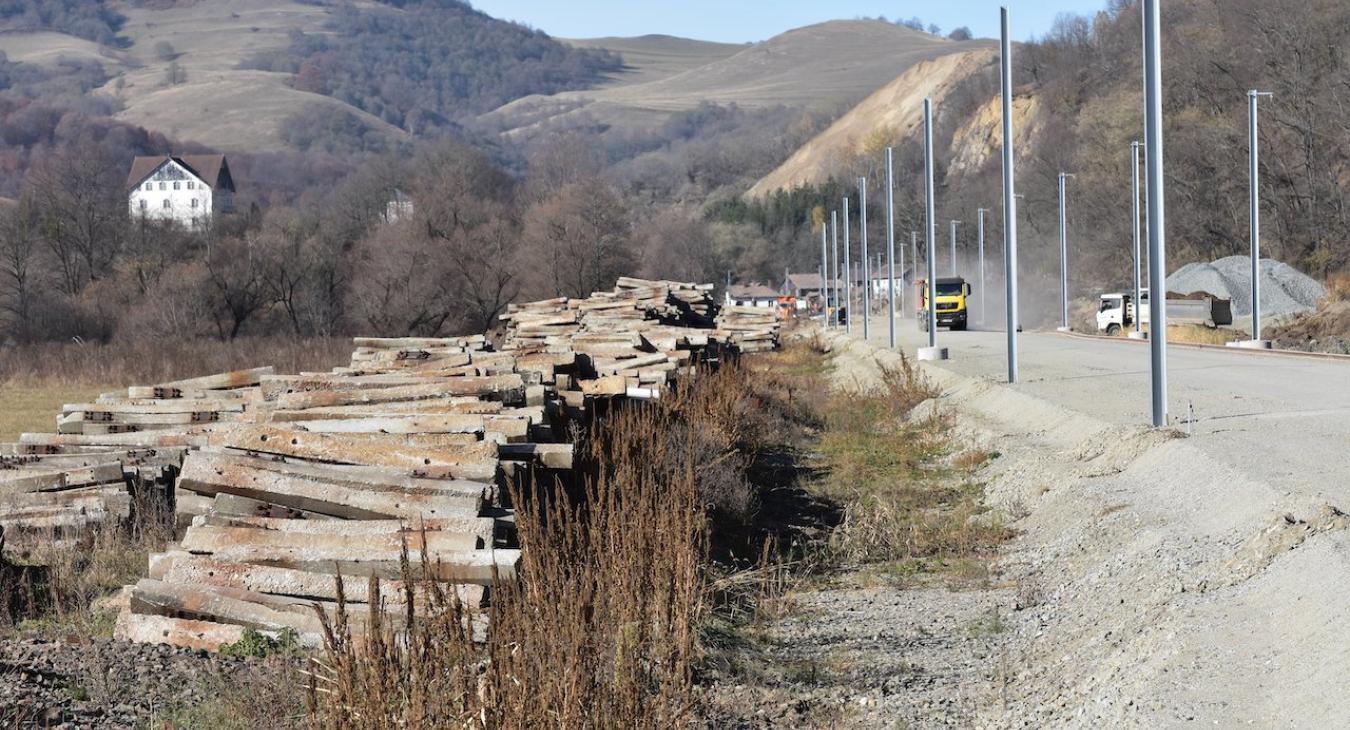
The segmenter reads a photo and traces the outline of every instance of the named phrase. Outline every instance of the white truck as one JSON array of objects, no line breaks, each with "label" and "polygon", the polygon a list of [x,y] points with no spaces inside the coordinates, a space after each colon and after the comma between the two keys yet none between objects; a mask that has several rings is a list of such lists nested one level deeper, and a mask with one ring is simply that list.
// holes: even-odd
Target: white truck
[{"label": "white truck", "polygon": [[[1198,324],[1212,328],[1232,324],[1231,300],[1217,298],[1205,295],[1181,295],[1170,293],[1167,300],[1167,319],[1170,324]],[[1098,331],[1112,336],[1117,335],[1123,328],[1134,326],[1136,309],[1132,293],[1110,293],[1101,295],[1099,308],[1096,316]],[[1141,324],[1149,324],[1149,292],[1142,291]]]}]

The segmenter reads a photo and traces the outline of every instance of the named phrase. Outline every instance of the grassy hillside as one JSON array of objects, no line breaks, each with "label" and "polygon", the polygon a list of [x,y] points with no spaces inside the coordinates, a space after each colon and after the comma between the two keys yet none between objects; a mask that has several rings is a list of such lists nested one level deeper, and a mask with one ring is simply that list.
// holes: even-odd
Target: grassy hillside
[{"label": "grassy hillside", "polygon": [[610,74],[608,83],[596,85],[600,88],[645,83],[665,78],[721,60],[728,58],[745,49],[746,45],[709,42],[663,35],[646,35],[632,38],[612,37],[585,39],[561,39],[566,43],[579,48],[597,48],[619,54],[623,60],[623,69]]},{"label": "grassy hillside", "polygon": [[515,136],[529,136],[571,125],[639,128],[660,123],[673,112],[690,110],[708,102],[754,108],[785,106],[830,111],[855,104],[913,64],[981,46],[986,42],[955,42],[881,21],[833,21],[790,31],[766,41],[746,46],[733,55],[665,76],[597,89],[523,98],[486,115],[485,121]]}]

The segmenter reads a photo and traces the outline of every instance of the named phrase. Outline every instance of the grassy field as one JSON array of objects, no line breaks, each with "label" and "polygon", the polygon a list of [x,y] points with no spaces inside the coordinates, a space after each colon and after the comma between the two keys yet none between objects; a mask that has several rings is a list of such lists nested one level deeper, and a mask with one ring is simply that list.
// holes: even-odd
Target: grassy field
[{"label": "grassy field", "polygon": [[67,386],[55,385],[51,386],[19,387],[0,386],[0,442],[14,442],[21,432],[51,432],[55,426],[55,418],[59,414],[62,404],[91,400],[111,388],[83,385]]}]

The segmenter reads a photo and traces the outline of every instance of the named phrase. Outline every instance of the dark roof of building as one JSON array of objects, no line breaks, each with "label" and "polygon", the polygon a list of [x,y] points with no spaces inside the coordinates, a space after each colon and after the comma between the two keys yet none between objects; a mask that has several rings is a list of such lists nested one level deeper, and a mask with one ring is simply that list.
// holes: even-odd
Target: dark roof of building
[{"label": "dark roof of building", "polygon": [[135,158],[126,183],[128,188],[133,188],[141,184],[165,163],[171,160],[177,162],[213,188],[221,188],[234,191],[234,185],[225,156],[221,154],[203,154],[175,156],[170,155],[148,156],[139,156]]}]

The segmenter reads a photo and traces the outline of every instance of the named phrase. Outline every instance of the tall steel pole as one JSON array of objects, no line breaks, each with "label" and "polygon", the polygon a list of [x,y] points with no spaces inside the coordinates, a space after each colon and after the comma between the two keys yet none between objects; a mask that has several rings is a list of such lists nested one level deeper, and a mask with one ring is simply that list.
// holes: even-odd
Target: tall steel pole
[{"label": "tall steel pole", "polygon": [[1059,330],[1066,331],[1070,330],[1067,301],[1068,285],[1067,262],[1067,226],[1066,203],[1066,180],[1074,176],[1072,174],[1061,172],[1058,176],[1059,234],[1060,251],[1062,324]]},{"label": "tall steel pole", "polygon": [[1014,167],[1012,101],[1012,51],[1008,8],[1004,6],[1001,10],[1001,92],[1003,145],[1002,150],[1003,196],[1003,226],[1004,238],[1007,356],[1007,374],[1009,383],[1017,383],[1019,378],[1017,328],[1018,322],[1017,264],[1016,208]]},{"label": "tall steel pole", "polygon": [[845,331],[851,335],[853,318],[852,295],[853,272],[850,239],[850,199],[846,194],[843,198],[843,218],[844,250],[843,267],[845,280],[844,285],[844,300],[843,311],[845,318]]},{"label": "tall steel pole", "polygon": [[861,276],[863,283],[862,309],[864,342],[870,340],[870,310],[872,281],[871,276],[871,263],[868,251],[867,228],[867,185],[866,178],[862,176],[859,180],[860,251],[860,257],[862,264]]},{"label": "tall steel pole", "polygon": [[917,231],[911,231],[910,251],[911,265],[913,272],[911,279],[914,283],[918,281],[919,263],[917,241]]},{"label": "tall steel pole", "polygon": [[1132,188],[1132,225],[1133,241],[1134,285],[1133,296],[1135,333],[1142,332],[1141,292],[1142,288],[1141,265],[1140,188],[1139,170],[1141,141],[1132,141],[1131,147],[1132,168],[1131,172]]},{"label": "tall steel pole", "polygon": [[1253,342],[1261,342],[1260,291],[1260,211],[1259,178],[1258,115],[1258,101],[1260,96],[1272,96],[1270,92],[1248,91],[1249,120],[1250,225],[1251,287],[1252,311],[1251,338]]},{"label": "tall steel pole", "polygon": [[1146,151],[1147,163],[1149,267],[1150,311],[1150,336],[1152,384],[1152,421],[1155,428],[1167,425],[1166,321],[1166,284],[1162,114],[1162,97],[1160,0],[1144,0],[1145,18],[1145,74],[1146,82],[1145,117],[1147,124]]},{"label": "tall steel pole", "polygon": [[[896,309],[897,305],[895,281],[896,272],[895,259],[894,203],[893,154],[892,148],[887,147],[885,155],[886,189],[886,225],[887,247],[888,283],[888,303],[889,347],[893,350],[896,346]],[[903,272],[903,263],[900,268]]]},{"label": "tall steel pole", "polygon": [[831,241],[832,251],[831,256],[833,272],[831,285],[833,293],[832,320],[836,327],[839,323],[839,304],[840,293],[839,280],[840,268],[838,238],[838,211],[831,211]]},{"label": "tall steel pole", "polygon": [[958,274],[957,251],[957,227],[962,221],[950,220],[950,240],[951,276],[956,277]]},{"label": "tall steel pole", "polygon": [[925,224],[927,240],[927,258],[926,305],[928,324],[928,348],[936,348],[936,338],[937,320],[936,316],[935,287],[936,270],[935,263],[935,201],[933,153],[932,105],[931,98],[925,98],[923,104],[925,172]]},{"label": "tall steel pole", "polygon": [[979,302],[979,321],[982,326],[985,322],[987,291],[986,286],[984,249],[984,225],[986,209],[977,208],[977,246],[979,289],[977,297]]},{"label": "tall steel pole", "polygon": [[829,319],[828,280],[828,229],[822,216],[821,225],[821,248],[820,287],[819,291],[822,301],[823,326],[827,328],[830,326]]}]

